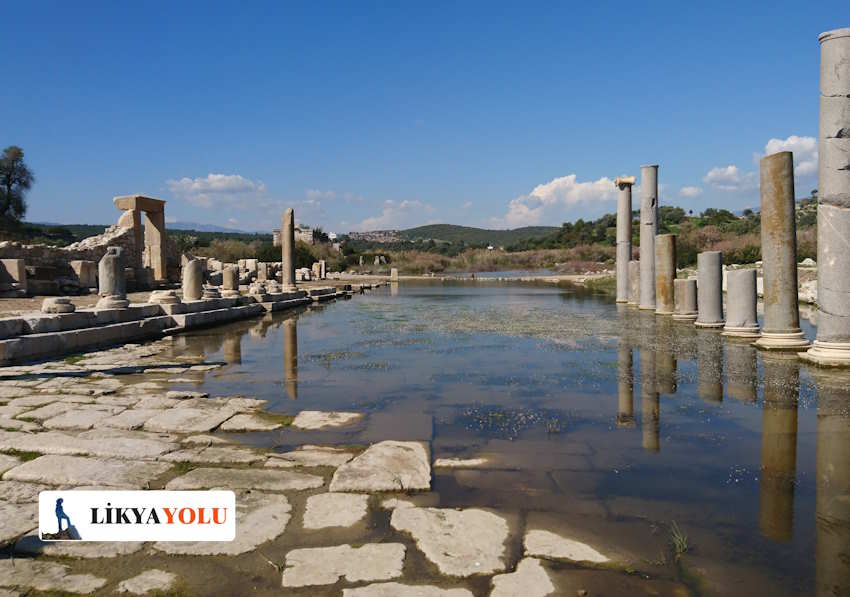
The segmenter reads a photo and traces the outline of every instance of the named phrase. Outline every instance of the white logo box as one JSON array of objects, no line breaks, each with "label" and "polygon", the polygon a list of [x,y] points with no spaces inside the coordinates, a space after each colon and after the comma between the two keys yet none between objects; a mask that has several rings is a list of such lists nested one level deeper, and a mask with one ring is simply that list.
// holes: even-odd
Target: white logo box
[{"label": "white logo box", "polygon": [[[39,534],[43,541],[73,540],[90,541],[231,541],[235,538],[236,501],[234,491],[154,491],[95,491],[71,490],[43,491],[39,493]],[[70,532],[63,532],[69,527],[67,518],[62,520],[63,533],[58,532],[57,500],[61,499],[61,510],[70,521]]]}]

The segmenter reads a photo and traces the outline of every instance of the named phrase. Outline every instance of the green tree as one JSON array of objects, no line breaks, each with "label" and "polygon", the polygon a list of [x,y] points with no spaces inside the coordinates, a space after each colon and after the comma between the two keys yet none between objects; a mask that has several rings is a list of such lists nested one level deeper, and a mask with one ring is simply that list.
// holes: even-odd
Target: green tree
[{"label": "green tree", "polygon": [[0,224],[17,224],[26,213],[26,207],[25,195],[34,181],[34,176],[25,163],[23,150],[16,146],[10,146],[5,149],[0,157]]}]

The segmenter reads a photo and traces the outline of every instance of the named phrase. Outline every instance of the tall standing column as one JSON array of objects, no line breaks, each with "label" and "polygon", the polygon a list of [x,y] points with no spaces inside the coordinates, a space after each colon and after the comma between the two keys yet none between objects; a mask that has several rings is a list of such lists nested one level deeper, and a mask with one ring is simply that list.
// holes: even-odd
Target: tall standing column
[{"label": "tall standing column", "polygon": [[727,270],[727,312],[723,335],[728,336],[753,338],[760,336],[757,314],[757,282],[755,269]]},{"label": "tall standing column", "polygon": [[294,209],[288,208],[283,215],[281,227],[282,255],[282,286],[283,291],[292,291],[296,290],[295,277],[294,249],[295,242],[294,233]]},{"label": "tall standing column", "polygon": [[654,310],[656,306],[655,267],[655,238],[657,231],[657,213],[658,201],[657,197],[658,177],[658,165],[646,165],[641,167],[641,203],[640,226],[640,309]]},{"label": "tall standing column", "polygon": [[850,366],[850,251],[847,246],[850,235],[850,71],[850,27],[827,32],[818,36],[821,46],[818,189],[817,232],[818,254],[817,334],[814,346],[805,354],[804,359],[819,365]]},{"label": "tall standing column", "polygon": [[617,209],[616,246],[616,303],[626,303],[629,299],[629,264],[632,252],[631,240],[632,236],[631,226],[632,216],[632,186],[635,182],[635,178],[623,176],[615,179],[614,183],[619,189]]},{"label": "tall standing column", "polygon": [[761,215],[761,233],[763,278],[764,326],[762,336],[755,344],[760,349],[800,351],[809,345],[799,325],[795,206],[795,198],[793,174],[793,157],[791,152],[782,152],[762,158],[760,163]]},{"label": "tall standing column", "polygon": [[698,308],[698,317],[694,326],[701,328],[718,328],[724,326],[722,290],[722,253],[718,251],[706,251],[698,254],[698,292],[697,296]]},{"label": "tall standing column", "polygon": [[672,315],[675,309],[674,281],[676,277],[676,234],[663,234],[655,236],[655,266],[656,304],[655,313],[659,315]]},{"label": "tall standing column", "polygon": [[640,261],[633,260],[628,262],[628,279],[629,283],[628,306],[638,306],[640,299]]}]

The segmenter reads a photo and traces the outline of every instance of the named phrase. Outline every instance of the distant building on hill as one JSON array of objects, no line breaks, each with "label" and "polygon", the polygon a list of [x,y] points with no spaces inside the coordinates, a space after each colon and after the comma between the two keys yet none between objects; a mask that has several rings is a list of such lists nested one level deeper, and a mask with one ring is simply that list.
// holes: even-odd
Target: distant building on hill
[{"label": "distant building on hill", "polygon": [[350,232],[348,236],[352,240],[356,240],[380,243],[389,243],[401,241],[398,230],[376,230],[378,231],[354,232]]},{"label": "distant building on hill", "polygon": [[294,232],[296,241],[299,240],[311,245],[314,243],[313,234],[313,229],[306,226],[300,225],[295,228]]},{"label": "distant building on hill", "polygon": [[275,229],[272,231],[273,237],[273,243],[274,247],[281,246],[281,232],[279,229]]}]

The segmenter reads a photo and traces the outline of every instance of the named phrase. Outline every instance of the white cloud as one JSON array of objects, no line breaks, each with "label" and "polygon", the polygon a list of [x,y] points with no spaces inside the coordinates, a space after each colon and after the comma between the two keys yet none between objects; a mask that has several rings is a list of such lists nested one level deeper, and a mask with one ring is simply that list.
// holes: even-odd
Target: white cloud
[{"label": "white cloud", "polygon": [[683,186],[679,192],[679,196],[685,198],[694,198],[700,196],[703,192],[702,188],[694,186]]},{"label": "white cloud", "polygon": [[746,191],[758,188],[758,176],[756,172],[743,171],[734,165],[729,165],[724,167],[713,167],[703,178],[703,182],[710,185],[715,189],[726,192]]},{"label": "white cloud", "polygon": [[518,197],[510,201],[506,215],[502,218],[493,218],[490,223],[497,226],[516,227],[538,224],[545,220],[558,222],[563,220],[564,212],[577,205],[600,203],[616,200],[617,190],[611,178],[603,177],[595,181],[579,182],[575,174],[557,178],[547,183],[538,185],[527,195]]},{"label": "white cloud", "polygon": [[414,200],[404,200],[400,202],[389,200],[384,202],[381,214],[365,219],[354,227],[357,231],[364,231],[407,228],[431,222],[422,220],[424,215],[434,213],[434,208],[429,204]]},{"label": "white cloud", "polygon": [[473,203],[471,201],[467,201],[461,206],[463,210],[470,209],[473,205]]},{"label": "white cloud", "polygon": [[785,139],[771,138],[766,145],[764,154],[754,154],[754,162],[758,162],[762,157],[784,151],[793,151],[794,163],[794,173],[796,178],[805,178],[816,174],[818,165],[818,154],[817,141],[815,137],[792,135]]},{"label": "white cloud", "polygon": [[211,173],[205,177],[173,179],[166,181],[167,188],[175,195],[195,205],[208,208],[225,204],[236,204],[242,201],[248,196],[262,195],[267,190],[263,182],[256,182],[237,174],[230,175]]}]

